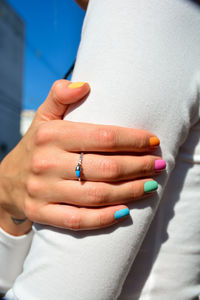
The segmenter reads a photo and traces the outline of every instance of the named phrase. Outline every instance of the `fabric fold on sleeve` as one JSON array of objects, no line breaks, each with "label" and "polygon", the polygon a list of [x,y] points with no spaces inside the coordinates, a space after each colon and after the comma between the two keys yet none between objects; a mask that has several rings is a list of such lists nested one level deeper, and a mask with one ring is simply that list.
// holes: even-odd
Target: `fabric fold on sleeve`
[{"label": "fabric fold on sleeve", "polygon": [[30,248],[33,236],[33,230],[26,234],[21,236],[13,236],[4,231],[1,227],[0,230],[0,293],[6,293],[9,288],[11,288],[14,282],[18,275],[22,272],[23,268],[23,264],[26,257]]}]

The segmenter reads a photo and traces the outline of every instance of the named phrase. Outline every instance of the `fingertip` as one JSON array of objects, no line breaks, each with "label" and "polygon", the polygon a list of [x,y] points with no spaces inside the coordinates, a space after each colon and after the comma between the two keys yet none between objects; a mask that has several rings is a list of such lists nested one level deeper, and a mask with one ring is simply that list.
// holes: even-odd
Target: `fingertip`
[{"label": "fingertip", "polygon": [[167,165],[165,160],[161,159],[157,159],[156,161],[155,159],[154,166],[154,170],[159,172],[160,171],[161,171],[165,170]]},{"label": "fingertip", "polygon": [[88,85],[88,86],[90,85],[86,82],[73,82],[69,84],[68,87],[68,88],[73,89],[75,89],[83,87],[84,85]]},{"label": "fingertip", "polygon": [[126,207],[124,208],[122,208],[116,211],[115,210],[114,216],[115,220],[123,219],[124,218],[129,216],[130,214],[130,210]]},{"label": "fingertip", "polygon": [[154,180],[148,180],[150,181],[146,181],[144,184],[144,193],[151,193],[157,190],[158,188],[158,182]]},{"label": "fingertip", "polygon": [[53,89],[55,101],[59,102],[62,104],[69,104],[80,100],[89,93],[90,89],[90,87],[88,83],[86,82],[77,82],[71,83],[70,81],[64,80],[60,80],[55,84]]},{"label": "fingertip", "polygon": [[100,209],[100,216],[99,220],[96,220],[95,225],[96,228],[102,228],[111,226],[127,218],[130,214],[130,212],[127,206],[125,205],[118,205],[116,206],[110,206]]},{"label": "fingertip", "polygon": [[81,100],[89,94],[90,90],[90,85],[86,82],[71,82],[73,83],[69,83],[69,85],[67,87],[67,91],[65,93],[65,97],[70,97],[71,101],[71,103]]},{"label": "fingertip", "polygon": [[154,136],[153,136],[149,138],[149,143],[150,147],[155,148],[153,147],[158,147],[160,145],[160,141],[158,137]]},{"label": "fingertip", "polygon": [[79,94],[80,93],[84,96],[88,94],[90,91],[90,87],[89,83],[85,82],[73,82],[68,85],[69,90],[73,91],[74,94],[75,92]]}]

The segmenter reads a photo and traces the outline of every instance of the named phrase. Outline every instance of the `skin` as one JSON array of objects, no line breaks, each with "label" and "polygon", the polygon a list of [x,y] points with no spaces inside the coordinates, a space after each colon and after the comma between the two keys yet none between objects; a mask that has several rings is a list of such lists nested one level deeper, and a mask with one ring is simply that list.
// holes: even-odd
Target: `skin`
[{"label": "skin", "polygon": [[87,6],[89,2],[89,0],[75,0],[80,7],[85,10],[87,9]]},{"label": "skin", "polygon": [[[9,233],[15,235],[22,235],[31,229],[32,222],[36,222],[74,230],[95,229],[110,226],[122,220],[115,220],[114,215],[116,211],[128,207],[124,204],[132,201],[141,199],[145,196],[144,187],[145,182],[150,180],[156,173],[154,169],[155,160],[161,159],[148,153],[156,149],[158,145],[150,145],[150,138],[155,135],[146,131],[121,127],[89,124],[64,121],[62,119],[69,105],[82,99],[88,95],[90,88],[87,83],[77,88],[70,88],[68,80],[60,80],[55,82],[47,98],[38,110],[30,128],[17,146],[5,157],[0,166],[0,226]],[[80,152],[84,152],[82,164],[83,173],[81,182],[76,179],[75,168],[80,156]],[[141,153],[147,152],[147,155],[136,155],[136,152]]]}]

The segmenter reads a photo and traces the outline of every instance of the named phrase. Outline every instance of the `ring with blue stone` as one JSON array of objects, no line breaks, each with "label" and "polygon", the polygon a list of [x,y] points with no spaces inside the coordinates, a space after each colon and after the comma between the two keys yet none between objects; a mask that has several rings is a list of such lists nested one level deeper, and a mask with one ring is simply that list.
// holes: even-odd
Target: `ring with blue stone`
[{"label": "ring with blue stone", "polygon": [[81,167],[82,161],[83,153],[81,153],[80,156],[78,163],[75,169],[76,176],[77,176],[79,181],[81,181]]}]

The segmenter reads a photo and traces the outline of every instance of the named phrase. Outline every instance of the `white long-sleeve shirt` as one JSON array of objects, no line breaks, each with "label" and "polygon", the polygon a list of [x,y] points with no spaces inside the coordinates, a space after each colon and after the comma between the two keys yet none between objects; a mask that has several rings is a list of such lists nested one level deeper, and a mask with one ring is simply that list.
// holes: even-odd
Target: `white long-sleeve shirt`
[{"label": "white long-sleeve shirt", "polygon": [[22,272],[23,268],[23,264],[26,257],[28,253],[32,240],[33,235],[33,231],[32,231],[25,235],[16,237],[9,234],[4,231],[4,230],[0,228],[0,294],[6,292],[13,284],[18,275]]},{"label": "white long-sleeve shirt", "polygon": [[192,299],[197,297],[200,289],[198,280],[200,263],[199,197],[200,193],[199,183],[200,175],[199,109],[200,61],[200,10],[198,5],[191,1],[173,0],[127,1],[115,0],[91,0],[89,5],[84,24],[82,37],[72,81],[88,81],[91,86],[91,92],[87,100],[68,115],[67,119],[76,121],[119,125],[146,129],[156,134],[161,140],[162,157],[167,161],[167,171],[155,179],[159,182],[158,193],[149,199],[130,204],[132,221],[128,220],[111,228],[89,232],[73,232],[35,224],[32,246],[25,261],[23,272],[17,278],[12,288],[7,294],[7,299],[32,300],[60,299],[85,300],[130,300],[140,299],[145,300]]}]

